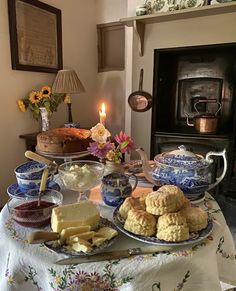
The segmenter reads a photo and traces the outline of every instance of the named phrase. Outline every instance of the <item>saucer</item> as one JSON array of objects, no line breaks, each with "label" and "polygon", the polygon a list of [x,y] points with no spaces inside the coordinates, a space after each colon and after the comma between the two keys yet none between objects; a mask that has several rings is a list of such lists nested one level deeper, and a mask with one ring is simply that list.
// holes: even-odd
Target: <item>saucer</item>
[{"label": "saucer", "polygon": [[[7,189],[7,192],[10,197],[13,198],[24,198],[29,197],[26,195],[27,191],[25,191],[25,192],[20,189],[18,184],[17,183],[13,183],[15,184],[11,184]],[[50,181],[48,187],[46,188],[55,190],[60,191],[60,187],[56,182],[52,181]]]}]

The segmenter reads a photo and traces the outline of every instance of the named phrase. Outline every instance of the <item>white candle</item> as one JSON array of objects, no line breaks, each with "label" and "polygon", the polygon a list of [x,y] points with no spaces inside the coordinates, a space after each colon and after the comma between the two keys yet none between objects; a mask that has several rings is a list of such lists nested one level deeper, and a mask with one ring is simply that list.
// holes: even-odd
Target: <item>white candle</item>
[{"label": "white candle", "polygon": [[101,110],[99,111],[100,119],[100,123],[104,125],[105,127],[106,118],[105,105],[106,104],[102,103]]}]

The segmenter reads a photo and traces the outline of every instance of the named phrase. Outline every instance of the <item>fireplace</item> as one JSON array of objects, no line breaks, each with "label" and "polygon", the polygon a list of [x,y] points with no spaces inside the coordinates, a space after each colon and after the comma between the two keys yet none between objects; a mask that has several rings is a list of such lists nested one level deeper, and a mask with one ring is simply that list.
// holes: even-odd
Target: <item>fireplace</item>
[{"label": "fireplace", "polygon": [[[221,186],[221,191],[228,195],[236,195],[233,191],[236,187],[234,180],[235,172],[235,140],[236,110],[234,109],[236,105],[236,44],[227,44],[154,50],[154,57],[153,105],[152,114],[151,155],[152,157],[158,153],[176,148],[179,144],[185,144],[187,148],[193,151],[204,155],[209,151],[219,151],[226,147],[229,166],[226,176]],[[186,120],[186,115],[192,118],[198,114],[205,113],[214,114],[218,111],[218,121],[217,132],[213,134],[199,134],[194,127],[188,127]],[[216,157],[214,167],[214,172],[216,177],[221,171],[222,167],[222,162]]]}]

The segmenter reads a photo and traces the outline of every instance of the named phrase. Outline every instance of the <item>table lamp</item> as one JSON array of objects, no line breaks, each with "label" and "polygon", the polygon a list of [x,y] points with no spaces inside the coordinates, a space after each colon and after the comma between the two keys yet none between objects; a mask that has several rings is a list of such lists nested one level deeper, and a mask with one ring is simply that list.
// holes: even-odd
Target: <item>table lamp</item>
[{"label": "table lamp", "polygon": [[72,105],[71,101],[70,94],[77,94],[81,93],[85,91],[84,87],[78,77],[75,71],[71,69],[62,69],[64,70],[59,70],[53,84],[52,89],[52,93],[56,93],[67,94],[65,98],[67,100],[66,103],[68,107],[68,121],[69,123],[73,123],[72,113],[71,106]]}]

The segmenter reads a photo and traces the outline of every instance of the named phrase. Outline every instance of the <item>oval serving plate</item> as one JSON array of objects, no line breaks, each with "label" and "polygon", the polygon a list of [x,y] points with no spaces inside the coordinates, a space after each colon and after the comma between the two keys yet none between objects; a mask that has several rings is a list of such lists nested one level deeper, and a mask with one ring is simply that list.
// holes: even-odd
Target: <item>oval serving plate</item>
[{"label": "oval serving plate", "polygon": [[[99,246],[94,248],[91,252],[86,253],[82,252],[77,252],[73,250],[69,250],[64,246],[57,245],[55,241],[52,241],[44,242],[44,245],[51,250],[52,250],[57,253],[64,254],[65,254],[69,256],[82,256],[93,255],[101,252],[113,244],[116,240],[117,239],[118,235],[109,240],[107,240]],[[108,219],[101,217],[100,222],[98,228],[103,227],[109,227],[117,230],[116,226],[110,221]]]},{"label": "oval serving plate", "polygon": [[206,228],[198,232],[190,233],[190,239],[180,242],[169,242],[161,240],[155,237],[146,237],[141,235],[137,235],[128,231],[124,229],[124,219],[120,216],[119,211],[119,207],[121,206],[119,206],[114,210],[113,217],[114,223],[119,230],[128,236],[139,241],[144,242],[150,244],[162,246],[174,246],[172,247],[179,246],[183,246],[197,243],[206,238],[212,231],[213,227],[213,223],[212,219],[208,219],[208,224]]}]

